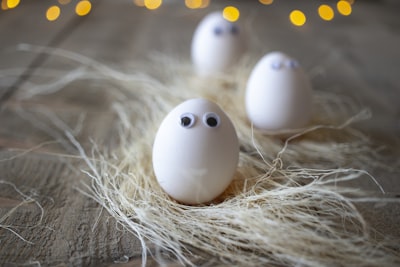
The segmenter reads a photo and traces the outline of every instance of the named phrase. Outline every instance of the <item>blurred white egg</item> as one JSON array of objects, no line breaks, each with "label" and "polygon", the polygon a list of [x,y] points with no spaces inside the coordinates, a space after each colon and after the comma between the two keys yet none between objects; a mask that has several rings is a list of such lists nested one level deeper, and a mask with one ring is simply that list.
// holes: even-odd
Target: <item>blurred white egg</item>
[{"label": "blurred white egg", "polygon": [[252,71],[248,80],[246,90],[245,101],[247,116],[256,128],[267,131],[277,131],[300,128],[305,126],[309,123],[312,113],[312,91],[311,84],[308,77],[296,60],[281,52],[271,52],[261,58]]},{"label": "blurred white egg", "polygon": [[155,138],[153,146],[153,167],[157,180],[166,193],[178,201],[187,204],[198,204],[208,202],[220,195],[228,186],[231,182],[237,167],[239,156],[239,143],[235,129],[230,119],[218,105],[201,97],[183,102],[172,110],[161,123]]},{"label": "blurred white egg", "polygon": [[215,73],[220,73],[226,71],[236,63],[244,51],[244,37],[242,31],[237,23],[230,22],[223,17],[222,11],[211,13],[203,18],[196,29],[192,40],[191,53],[192,61],[198,74],[203,75],[211,75]]}]

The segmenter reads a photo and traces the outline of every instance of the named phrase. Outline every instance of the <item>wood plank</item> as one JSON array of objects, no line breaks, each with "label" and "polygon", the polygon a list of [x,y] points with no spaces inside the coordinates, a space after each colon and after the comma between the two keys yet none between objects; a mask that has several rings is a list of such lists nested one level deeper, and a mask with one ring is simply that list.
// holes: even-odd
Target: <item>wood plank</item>
[{"label": "wood plank", "polygon": [[2,59],[0,63],[0,68],[6,68],[6,74],[11,72],[0,80],[0,103],[8,100],[20,86],[30,79],[36,68],[42,65],[49,56],[42,53],[28,53],[20,51],[20,46],[27,43],[37,45],[54,47],[59,45],[81,22],[74,13],[74,6],[70,5],[62,7],[63,15],[54,22],[49,22],[46,18],[46,12],[48,8],[54,4],[54,2],[44,1],[39,4],[33,2],[25,1],[13,9],[1,10],[2,15],[0,18],[2,36],[6,37],[1,39],[0,48],[0,55]]},{"label": "wood plank", "polygon": [[77,164],[70,160],[38,154],[23,156],[13,160],[3,160],[6,158],[15,155],[15,153],[2,152],[0,166],[1,179],[0,184],[0,194],[7,202],[1,201],[0,210],[1,225],[9,225],[12,231],[0,227],[0,263],[8,265],[21,265],[29,263],[38,262],[42,265],[53,266],[60,264],[66,264],[74,266],[85,266],[121,260],[122,256],[133,257],[140,255],[140,245],[136,238],[123,229],[116,230],[117,226],[115,220],[104,214],[98,204],[77,191],[77,188],[82,188],[82,182],[87,182],[87,177],[76,168]]},{"label": "wood plank", "polygon": [[[3,227],[0,231],[0,264],[19,265],[38,262],[42,265],[61,265],[84,266],[129,261],[126,265],[140,264],[140,247],[135,237],[116,226],[114,219],[104,212],[100,213],[101,207],[76,190],[86,178],[79,170],[79,162],[55,156],[51,153],[76,153],[63,134],[63,129],[77,130],[75,135],[85,148],[91,149],[90,138],[103,146],[114,147],[116,140],[115,115],[111,109],[112,101],[105,84],[88,85],[86,80],[70,84],[58,92],[20,100],[17,93],[0,112],[0,181],[0,225],[14,225],[12,229],[28,242]],[[398,13],[394,11],[398,4],[393,1],[358,1],[354,7],[354,14],[349,17],[338,17],[332,22],[322,22],[315,13],[315,3],[286,1],[263,7],[256,3],[235,1],[242,11],[242,19],[250,18],[245,24],[249,34],[251,54],[261,56],[268,51],[282,50],[298,58],[313,75],[313,85],[320,90],[336,92],[355,97],[362,103],[371,107],[374,113],[373,119],[362,126],[367,133],[379,137],[383,145],[398,147],[395,140],[400,134],[400,111],[398,103],[400,83],[397,78],[400,61],[397,51],[400,46]],[[47,46],[56,38],[54,46],[88,56],[112,67],[126,71],[145,71],[154,68],[148,58],[155,51],[188,60],[192,33],[197,23],[207,12],[224,7],[229,1],[214,1],[209,9],[191,10],[185,8],[182,3],[166,5],[155,12],[136,7],[131,1],[95,1],[96,8],[87,18],[77,18],[73,13],[73,5],[67,6],[60,21],[51,23],[44,20],[44,11],[51,1],[38,3],[24,1],[22,6],[14,11],[0,12],[0,31],[5,38],[0,39],[0,70],[18,68],[14,76],[0,79],[1,88],[7,88],[23,75],[24,71],[38,55],[33,53],[10,52],[20,42]],[[381,206],[373,204],[359,205],[369,223],[385,235],[399,238],[400,205],[394,203]],[[31,68],[40,71],[59,71],[60,76],[80,67],[79,63],[50,55]],[[400,193],[399,173],[379,170],[377,174],[380,183],[392,196]],[[308,25],[300,29],[289,24],[287,17],[292,8],[298,8],[310,13]],[[20,97],[35,85],[57,79],[58,75],[48,78],[32,75],[17,87]],[[4,160],[19,153],[10,149],[28,149],[45,142],[58,140],[62,145],[47,145],[13,160]],[[43,207],[43,212],[35,202],[25,203],[22,193],[31,197]],[[377,189],[371,180],[355,185]],[[55,37],[65,27],[69,29],[64,37]],[[393,154],[393,165],[397,164],[398,152]],[[156,266],[156,262],[151,260],[148,264]]]}]

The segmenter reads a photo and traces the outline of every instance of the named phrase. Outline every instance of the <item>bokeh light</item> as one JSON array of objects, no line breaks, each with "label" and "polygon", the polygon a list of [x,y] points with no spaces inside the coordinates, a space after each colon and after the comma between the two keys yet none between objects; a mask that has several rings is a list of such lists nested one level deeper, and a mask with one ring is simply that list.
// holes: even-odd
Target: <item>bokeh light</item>
[{"label": "bokeh light", "polygon": [[21,0],[7,0],[7,7],[10,9],[15,8],[19,5],[20,1]]},{"label": "bokeh light", "polygon": [[70,3],[72,1],[70,0],[58,0],[58,3],[62,5],[66,5]]},{"label": "bokeh light", "polygon": [[324,20],[329,21],[333,19],[334,17],[334,10],[328,5],[324,5],[324,4],[319,6],[318,11],[319,16]]},{"label": "bokeh light", "polygon": [[143,7],[145,6],[144,1],[145,0],[133,0],[133,2],[136,6]]},{"label": "bokeh light", "polygon": [[7,10],[8,8],[7,4],[7,0],[2,0],[1,3],[1,9],[3,10]]},{"label": "bokeh light", "polygon": [[298,26],[303,26],[306,22],[306,17],[304,13],[302,11],[298,10],[294,10],[290,13],[289,18],[290,20],[293,25]]},{"label": "bokeh light", "polygon": [[185,6],[190,9],[200,9],[208,7],[210,3],[210,0],[185,0]]},{"label": "bokeh light", "polygon": [[191,8],[189,9],[193,9],[200,8],[202,5],[202,0],[185,0],[185,3],[186,7]]},{"label": "bokeh light", "polygon": [[144,4],[147,9],[154,10],[158,8],[162,5],[162,0],[144,0]]},{"label": "bokeh light", "polygon": [[75,8],[75,11],[78,16],[84,16],[88,14],[91,10],[91,4],[90,2],[86,0],[83,0],[78,2]]},{"label": "bokeh light", "polygon": [[205,8],[209,6],[210,2],[210,0],[202,0],[202,4],[200,8]]},{"label": "bokeh light", "polygon": [[337,2],[337,9],[340,14],[345,16],[349,16],[352,12],[352,8],[351,3],[350,3],[347,1],[341,0]]},{"label": "bokeh light", "polygon": [[47,20],[52,21],[54,21],[59,18],[61,11],[59,7],[54,5],[55,6],[52,6],[47,9],[46,16]]},{"label": "bokeh light", "polygon": [[273,0],[259,0],[260,3],[265,5],[269,5],[273,3]]},{"label": "bokeh light", "polygon": [[238,20],[240,16],[240,12],[239,11],[236,7],[232,6],[228,6],[223,9],[223,17],[227,20],[231,22],[234,22]]}]

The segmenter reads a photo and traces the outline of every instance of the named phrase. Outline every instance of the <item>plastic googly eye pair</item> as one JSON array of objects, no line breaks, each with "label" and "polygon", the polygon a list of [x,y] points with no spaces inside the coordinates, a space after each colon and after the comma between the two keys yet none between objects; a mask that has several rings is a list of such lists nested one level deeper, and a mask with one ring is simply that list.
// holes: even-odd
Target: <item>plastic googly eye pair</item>
[{"label": "plastic googly eye pair", "polygon": [[[210,112],[203,115],[203,123],[207,126],[211,128],[215,128],[219,126],[220,124],[220,120],[219,116],[216,113]],[[190,113],[185,113],[181,115],[180,120],[180,125],[184,128],[190,128],[194,126],[196,122],[196,117],[194,114]]]},{"label": "plastic googly eye pair", "polygon": [[272,69],[277,70],[282,69],[285,65],[289,68],[291,69],[295,69],[299,67],[299,65],[298,61],[294,60],[290,60],[284,64],[284,62],[273,62],[271,65]]},{"label": "plastic googly eye pair", "polygon": [[[239,29],[237,25],[233,24],[231,25],[230,26],[229,32],[232,34],[235,35],[239,33]],[[222,27],[218,26],[216,27],[215,27],[213,31],[214,31],[214,34],[218,36],[222,35],[224,31]]]}]

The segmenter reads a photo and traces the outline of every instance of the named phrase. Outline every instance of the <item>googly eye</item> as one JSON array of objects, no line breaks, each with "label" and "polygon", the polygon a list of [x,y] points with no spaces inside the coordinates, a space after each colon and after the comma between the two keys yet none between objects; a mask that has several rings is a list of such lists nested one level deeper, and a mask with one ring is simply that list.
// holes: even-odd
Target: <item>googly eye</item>
[{"label": "googly eye", "polygon": [[209,127],[211,128],[215,128],[219,126],[220,124],[220,119],[218,115],[215,113],[212,112],[204,114],[203,119],[203,123]]},{"label": "googly eye", "polygon": [[223,31],[221,27],[215,27],[213,31],[216,36],[218,36],[222,35]]},{"label": "googly eye", "polygon": [[282,62],[275,61],[274,63],[273,61],[271,65],[272,69],[276,70],[280,70],[283,66]]},{"label": "googly eye", "polygon": [[195,116],[191,113],[185,113],[180,116],[180,125],[184,128],[191,128],[195,123]]},{"label": "googly eye", "polygon": [[294,60],[289,60],[287,64],[289,68],[294,69],[299,67],[299,65],[298,61]]},{"label": "googly eye", "polygon": [[230,28],[230,30],[231,34],[235,35],[239,33],[239,28],[236,24],[232,24]]}]

